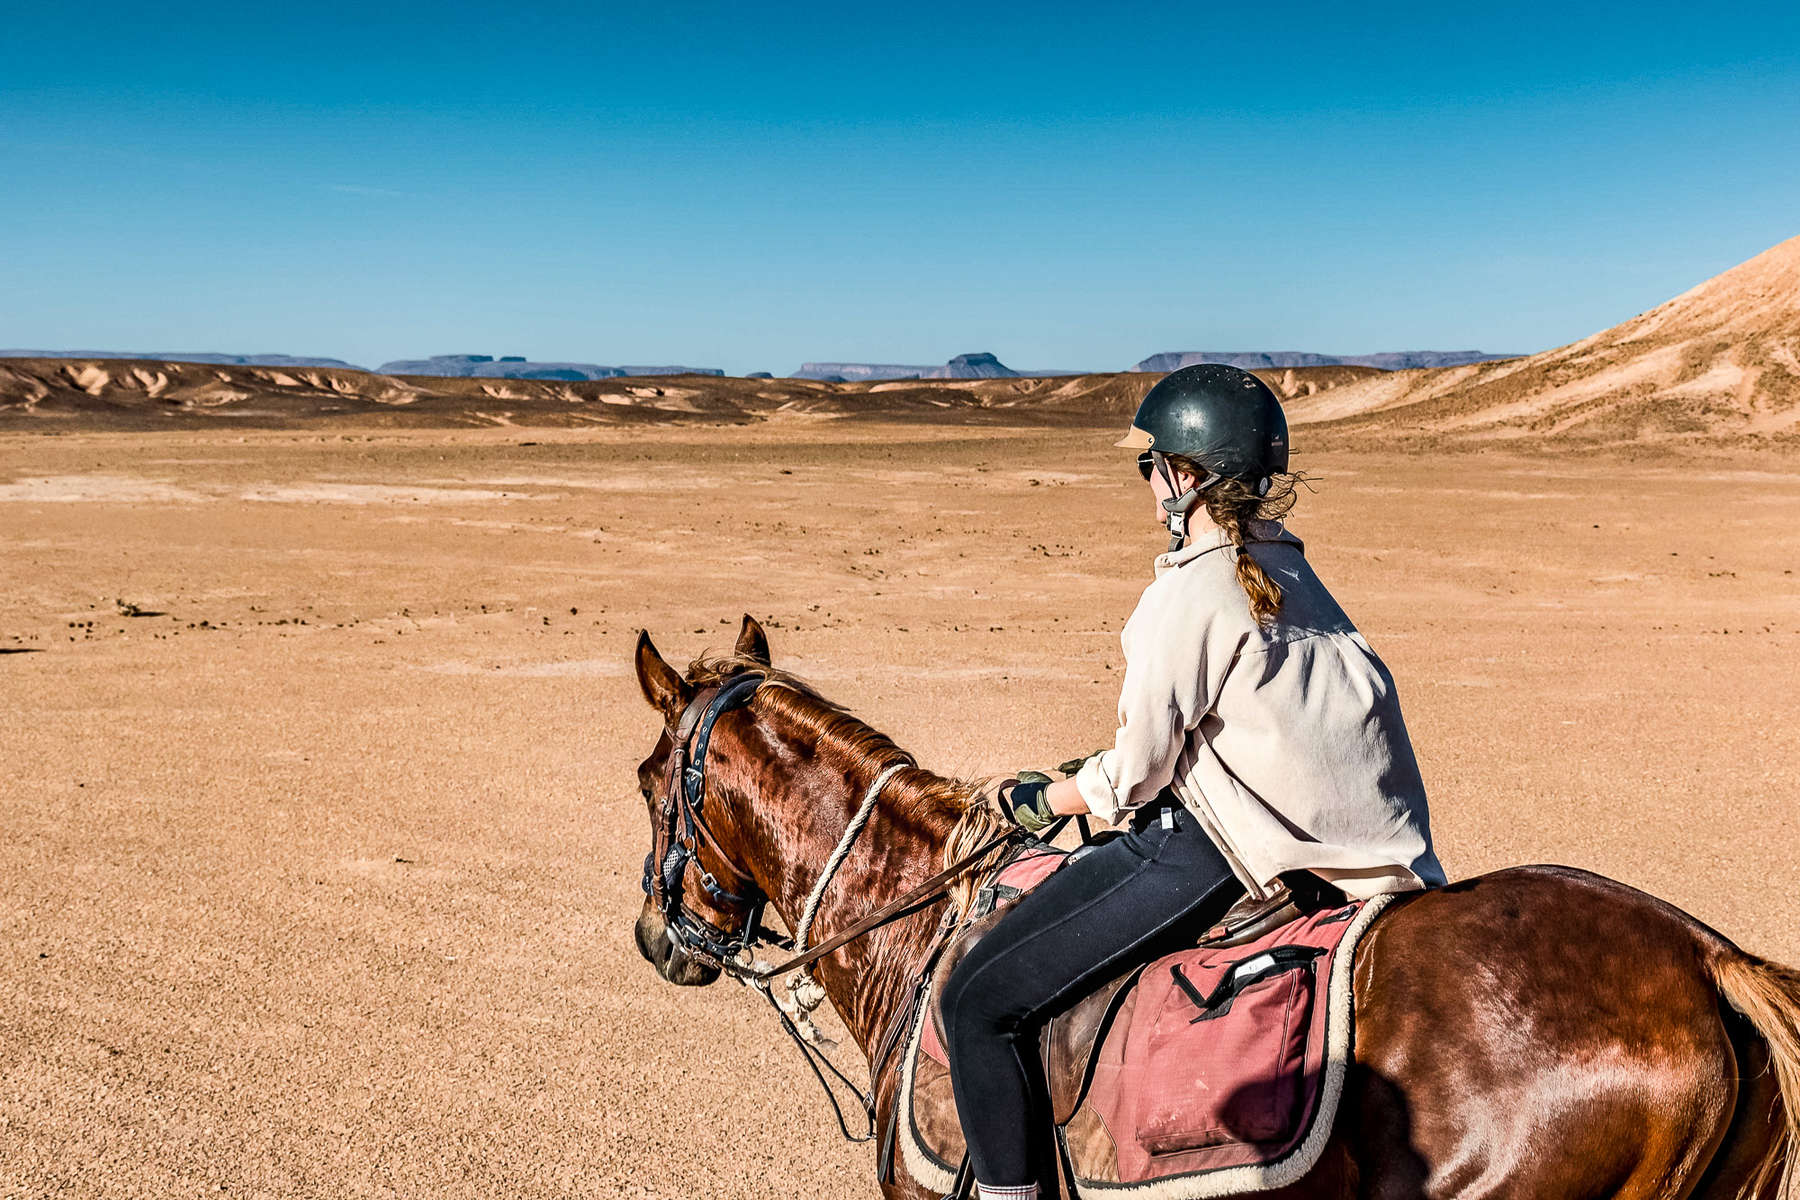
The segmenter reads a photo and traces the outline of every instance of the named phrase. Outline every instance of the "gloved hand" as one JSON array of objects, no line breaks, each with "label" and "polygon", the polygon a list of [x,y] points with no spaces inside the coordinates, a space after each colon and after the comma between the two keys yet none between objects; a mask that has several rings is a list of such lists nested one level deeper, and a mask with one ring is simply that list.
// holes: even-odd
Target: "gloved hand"
[{"label": "gloved hand", "polygon": [[1001,810],[1018,828],[1035,835],[1057,820],[1057,814],[1050,808],[1046,794],[1051,778],[1043,772],[1027,770],[1018,773],[1017,782],[1001,790],[1000,797]]}]

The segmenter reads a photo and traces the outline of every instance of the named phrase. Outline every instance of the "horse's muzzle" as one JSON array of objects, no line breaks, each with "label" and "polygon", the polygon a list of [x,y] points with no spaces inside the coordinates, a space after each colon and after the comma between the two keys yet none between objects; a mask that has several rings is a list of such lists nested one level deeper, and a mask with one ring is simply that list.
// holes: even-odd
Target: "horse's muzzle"
[{"label": "horse's muzzle", "polygon": [[640,955],[653,966],[665,981],[681,986],[703,986],[713,983],[720,975],[719,969],[691,958],[671,938],[664,918],[647,902],[635,924],[634,937]]}]

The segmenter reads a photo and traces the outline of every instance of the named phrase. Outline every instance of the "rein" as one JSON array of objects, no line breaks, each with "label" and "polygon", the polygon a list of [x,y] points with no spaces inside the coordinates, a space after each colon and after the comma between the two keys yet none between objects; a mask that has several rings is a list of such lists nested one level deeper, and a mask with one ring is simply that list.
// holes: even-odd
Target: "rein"
[{"label": "rein", "polygon": [[753,969],[745,977],[752,980],[766,981],[814,963],[845,945],[915,911],[948,894],[951,884],[997,848],[1022,836],[1022,830],[1009,830],[996,835],[949,867],[926,879],[909,891],[818,946],[796,955],[776,965]]},{"label": "rein", "polygon": [[[846,1141],[872,1141],[875,1130],[874,1085],[897,1039],[884,1036],[870,1067],[870,1091],[864,1091],[826,1057],[809,1014],[824,997],[810,973],[810,966],[866,934],[933,904],[948,894],[951,884],[999,847],[1022,837],[1021,830],[1007,830],[821,944],[807,948],[812,924],[829,884],[873,814],[884,785],[901,770],[914,764],[909,759],[892,763],[876,776],[810,892],[791,941],[768,930],[761,921],[768,901],[748,875],[731,862],[704,821],[705,767],[712,729],[723,712],[746,703],[766,678],[749,672],[696,695],[668,731],[672,743],[657,834],[645,861],[643,887],[663,918],[670,939],[684,951],[764,995],[824,1089]],[[699,869],[701,885],[715,906],[745,915],[738,932],[717,928],[682,905],[682,894],[689,865]],[[856,1094],[868,1123],[865,1135],[852,1134],[825,1070]],[[739,891],[726,890],[699,859],[701,841],[712,851]],[[771,981],[797,971],[804,972],[788,989],[798,1022],[772,993]],[[795,952],[774,966],[757,961],[754,952],[759,943]],[[933,962],[948,930],[946,920],[926,961]]]}]

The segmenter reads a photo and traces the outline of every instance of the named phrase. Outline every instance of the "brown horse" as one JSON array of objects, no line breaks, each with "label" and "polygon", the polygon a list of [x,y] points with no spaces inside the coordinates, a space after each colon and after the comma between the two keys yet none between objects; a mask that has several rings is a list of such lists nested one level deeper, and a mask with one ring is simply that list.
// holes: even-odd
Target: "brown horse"
[{"label": "brown horse", "polygon": [[[1563,867],[1518,867],[1394,902],[1356,951],[1354,1064],[1330,1147],[1302,1183],[1272,1194],[1285,1198],[1733,1198],[1788,1200],[1800,1193],[1800,973],[1757,959],[1676,908],[1612,880]],[[682,888],[681,910],[724,934],[741,932],[747,912],[715,896],[765,899],[790,927],[875,776],[904,756],[890,740],[771,666],[765,633],[746,615],[734,656],[676,672],[641,635],[635,660],[642,691],[665,725],[638,775],[655,825],[676,721],[699,689],[751,671],[766,678],[745,703],[719,716],[705,766],[705,837],[686,875],[709,873],[722,889]],[[946,844],[971,810],[971,786],[907,766],[887,781],[868,826],[831,880],[816,914],[814,945],[939,870]],[[897,1056],[882,1055],[943,910],[938,904],[882,927],[819,961],[816,978],[866,1056],[882,1057],[872,1084],[883,1124],[893,1104]],[[677,944],[659,907],[648,901],[635,929],[640,952],[668,982],[709,984],[720,972]],[[883,1189],[888,1198],[925,1196],[901,1170]]]}]

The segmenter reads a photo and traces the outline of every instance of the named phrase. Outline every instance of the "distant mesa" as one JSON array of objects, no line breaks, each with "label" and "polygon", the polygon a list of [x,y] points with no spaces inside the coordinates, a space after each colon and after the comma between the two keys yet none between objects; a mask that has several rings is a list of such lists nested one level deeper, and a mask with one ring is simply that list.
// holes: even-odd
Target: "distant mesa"
[{"label": "distant mesa", "polygon": [[450,354],[415,360],[395,360],[383,364],[377,369],[380,374],[459,378],[487,378],[580,381],[643,375],[697,375],[724,376],[723,369],[680,366],[610,366],[588,363],[560,362],[532,362],[521,356],[493,356],[473,354]]},{"label": "distant mesa", "polygon": [[925,368],[888,364],[869,364],[822,362],[807,362],[788,378],[811,380],[830,383],[863,382],[889,380],[917,379]]},{"label": "distant mesa", "polygon": [[474,354],[449,354],[414,360],[395,360],[383,363],[377,369],[379,373],[389,375],[459,378],[522,378],[571,381],[612,378],[624,374],[619,368],[577,363],[533,363],[521,356],[503,356],[497,360],[494,356]]},{"label": "distant mesa", "polygon": [[852,383],[908,379],[941,380],[1013,378],[1077,375],[1085,372],[1060,369],[1015,370],[1006,366],[991,352],[976,352],[957,355],[942,366],[832,362],[807,362],[790,377],[837,383]]},{"label": "distant mesa", "polygon": [[807,362],[789,377],[834,383],[859,382],[920,378],[924,372],[935,368],[909,365],[836,362]]},{"label": "distant mesa", "polygon": [[944,366],[925,373],[922,377],[932,379],[1016,378],[1019,373],[1007,367],[993,353],[979,352],[960,354],[954,357]]},{"label": "distant mesa", "polygon": [[1248,352],[1195,351],[1158,353],[1140,361],[1131,369],[1138,372],[1164,374],[1187,366],[1205,363],[1223,364],[1249,370],[1331,366],[1363,366],[1386,370],[1446,367],[1521,357],[1516,354],[1498,354],[1469,349],[1465,351],[1406,351],[1344,356],[1294,351]]},{"label": "distant mesa", "polygon": [[364,371],[368,369],[335,358],[270,354],[241,355],[197,352],[130,352],[87,350],[0,349],[0,358],[64,358],[101,360],[147,360],[218,365],[285,367],[293,368],[324,367]]},{"label": "distant mesa", "polygon": [[744,377],[748,379],[773,379],[774,377],[771,372],[764,371],[750,372]]},{"label": "distant mesa", "polygon": [[681,365],[661,365],[653,366],[631,365],[622,365],[616,369],[623,376],[654,376],[697,375],[717,377],[725,377],[725,370],[718,368],[704,368]]}]

